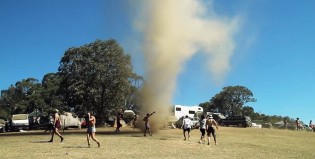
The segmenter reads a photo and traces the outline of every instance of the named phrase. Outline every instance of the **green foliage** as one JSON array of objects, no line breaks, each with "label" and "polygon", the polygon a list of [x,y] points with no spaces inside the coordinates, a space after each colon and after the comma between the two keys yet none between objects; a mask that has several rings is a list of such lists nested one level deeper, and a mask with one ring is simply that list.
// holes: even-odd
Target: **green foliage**
[{"label": "green foliage", "polygon": [[256,98],[253,98],[253,93],[247,88],[243,86],[227,86],[229,87],[224,87],[223,90],[211,98],[209,102],[201,103],[200,102],[199,106],[203,107],[204,111],[209,112],[219,112],[225,115],[226,116],[236,115],[240,115],[249,116],[252,120],[258,124],[271,123],[276,123],[280,121],[284,121],[284,119],[286,119],[288,124],[294,124],[294,119],[290,119],[289,117],[285,117],[274,115],[268,115],[262,114],[255,112],[253,107],[248,106],[244,106],[246,103],[251,102],[256,102]]},{"label": "green foliage", "polygon": [[82,46],[69,48],[61,59],[59,69],[57,73],[47,73],[40,84],[37,79],[31,78],[16,82],[15,86],[11,86],[6,90],[1,90],[0,107],[0,116],[4,116],[8,117],[17,113],[30,113],[36,110],[45,113],[50,113],[55,107],[62,111],[73,111],[80,115],[84,114],[88,110],[94,111],[99,118],[100,116],[101,124],[106,117],[115,114],[118,108],[131,109],[139,112],[139,90],[142,86],[143,78],[133,73],[130,56],[125,54],[123,50],[115,40],[111,39],[106,41],[96,40],[95,42]]},{"label": "green foliage", "polygon": [[20,113],[29,113],[33,111],[35,109],[39,109],[43,107],[44,103],[41,97],[41,86],[37,79],[31,78],[27,78],[29,79],[24,79],[21,81],[16,82],[15,86],[10,86],[8,90],[2,90],[1,93],[1,104],[4,109],[8,115],[11,114],[9,115]]},{"label": "green foliage", "polygon": [[[207,108],[204,110],[213,111],[217,111],[227,116],[236,115],[242,114],[242,109],[244,105],[245,104],[249,102],[256,102],[256,98],[253,98],[253,93],[247,88],[243,86],[227,86],[229,87],[224,87],[222,91],[210,99],[210,102],[202,103],[200,105]],[[249,107],[245,107],[244,113],[252,113]]]},{"label": "green foliage", "polygon": [[133,103],[138,89],[131,83],[139,79],[141,79],[132,72],[132,67],[130,57],[129,55],[125,55],[123,50],[115,40],[110,40],[104,41],[98,40],[94,42],[77,48],[74,47],[67,50],[62,58],[60,62],[59,73],[62,78],[60,84],[60,91],[64,97],[65,109],[73,109],[77,112],[84,112],[88,110],[93,110],[102,119],[113,114],[113,111],[122,108],[130,107]]}]

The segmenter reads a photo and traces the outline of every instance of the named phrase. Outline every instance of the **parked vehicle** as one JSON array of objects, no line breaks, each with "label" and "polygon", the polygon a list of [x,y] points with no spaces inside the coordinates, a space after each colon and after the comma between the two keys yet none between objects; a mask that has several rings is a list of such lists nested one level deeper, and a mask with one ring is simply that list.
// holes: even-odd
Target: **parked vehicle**
[{"label": "parked vehicle", "polygon": [[132,123],[133,119],[135,114],[133,110],[125,110],[123,114],[123,118],[124,122],[128,124]]},{"label": "parked vehicle", "polygon": [[[197,117],[193,117],[195,118],[187,117],[192,121],[191,128],[193,129],[197,128],[196,125],[198,124],[195,124],[199,122],[199,118]],[[184,116],[182,117],[178,120],[175,122],[175,127],[177,128],[181,128],[183,123],[183,119],[186,117]]]},{"label": "parked vehicle", "polygon": [[242,127],[251,127],[252,123],[251,119],[249,118],[251,117],[245,116],[235,115],[233,116],[225,118],[227,119],[222,119],[220,123],[221,126],[228,126],[232,125]]},{"label": "parked vehicle", "polygon": [[180,119],[183,115],[184,116],[188,115],[190,118],[194,118],[193,117],[201,115],[203,112],[203,108],[199,106],[188,106],[178,105],[174,105],[174,115],[178,118],[176,119]]},{"label": "parked vehicle", "polygon": [[61,124],[63,128],[64,129],[73,128],[77,128],[81,129],[81,124],[82,124],[77,115],[76,117],[73,113],[69,112],[65,112],[64,114],[60,115]]},{"label": "parked vehicle", "polygon": [[28,114],[16,114],[12,116],[10,127],[11,127],[11,131],[18,130],[29,130],[29,121]]},{"label": "parked vehicle", "polygon": [[7,128],[8,128],[7,123],[8,122],[3,119],[0,119],[0,132],[4,133],[4,132],[8,131]]},{"label": "parked vehicle", "polygon": [[212,115],[213,119],[220,125],[221,124],[221,120],[223,119],[227,119],[226,118],[223,114],[219,113],[207,112],[207,115]]}]

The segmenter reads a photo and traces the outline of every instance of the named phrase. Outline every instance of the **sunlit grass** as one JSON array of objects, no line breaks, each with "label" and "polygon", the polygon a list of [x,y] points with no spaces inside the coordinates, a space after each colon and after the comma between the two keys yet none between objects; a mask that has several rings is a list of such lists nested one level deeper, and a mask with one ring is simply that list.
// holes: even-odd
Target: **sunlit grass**
[{"label": "sunlit grass", "polygon": [[0,158],[38,158],[42,159],[57,158],[141,158],[234,158],[315,158],[315,149],[313,146],[315,142],[315,133],[309,132],[285,130],[246,128],[226,127],[219,127],[217,134],[218,145],[215,147],[212,137],[210,146],[198,143],[200,134],[198,130],[193,130],[191,134],[191,141],[184,141],[181,129],[172,129],[162,130],[156,133],[153,133],[153,137],[143,137],[143,133],[125,126],[120,133],[114,133],[114,128],[98,128],[96,137],[101,143],[101,148],[97,148],[97,144],[93,141],[91,143],[91,148],[87,148],[85,129],[79,130],[66,130],[63,134],[65,138],[64,142],[60,144],[60,140],[56,135],[54,143],[47,143],[51,136],[42,132],[43,131],[30,132],[8,133],[0,134]]}]

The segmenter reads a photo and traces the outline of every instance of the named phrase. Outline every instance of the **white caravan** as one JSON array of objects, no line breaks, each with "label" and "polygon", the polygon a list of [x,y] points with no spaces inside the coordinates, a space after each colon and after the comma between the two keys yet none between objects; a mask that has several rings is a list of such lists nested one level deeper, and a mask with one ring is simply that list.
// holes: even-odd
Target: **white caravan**
[{"label": "white caravan", "polygon": [[196,115],[198,116],[198,115],[203,113],[203,108],[199,106],[188,106],[178,105],[174,105],[174,112],[177,119],[179,119],[183,116],[186,116],[187,115],[192,118]]}]

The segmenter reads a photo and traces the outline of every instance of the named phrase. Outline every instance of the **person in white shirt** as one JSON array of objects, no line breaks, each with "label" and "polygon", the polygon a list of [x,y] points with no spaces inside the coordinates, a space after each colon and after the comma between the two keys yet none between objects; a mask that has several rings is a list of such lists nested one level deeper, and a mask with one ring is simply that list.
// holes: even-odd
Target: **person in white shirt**
[{"label": "person in white shirt", "polygon": [[190,141],[190,132],[192,123],[191,119],[188,118],[188,116],[187,114],[183,120],[182,130],[183,129],[184,140],[186,140],[186,132],[188,132],[187,137],[188,135],[188,141]]}]

